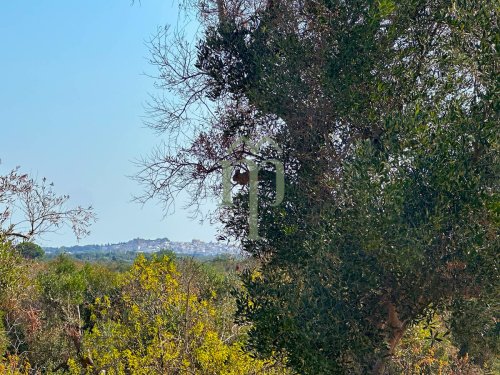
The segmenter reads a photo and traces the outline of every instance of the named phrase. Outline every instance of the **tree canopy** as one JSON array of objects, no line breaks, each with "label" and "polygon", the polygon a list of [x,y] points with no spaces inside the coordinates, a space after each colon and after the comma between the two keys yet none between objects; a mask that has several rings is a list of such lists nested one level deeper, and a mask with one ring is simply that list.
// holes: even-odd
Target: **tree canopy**
[{"label": "tree canopy", "polygon": [[[158,198],[168,207],[179,190],[191,192],[194,206],[204,198],[217,196],[222,190],[223,161],[231,160],[235,171],[249,170],[243,159],[259,164],[259,240],[249,239],[248,185],[233,184],[234,206],[218,210],[214,215],[226,225],[222,235],[241,240],[245,250],[260,260],[260,270],[246,276],[246,291],[240,300],[240,319],[252,321],[252,346],[262,352],[286,350],[295,369],[305,374],[384,372],[386,359],[393,355],[405,331],[439,311],[464,352],[481,361],[475,341],[488,348],[498,347],[498,340],[491,340],[499,305],[493,303],[498,292],[498,110],[498,1],[334,1],[216,1],[194,2],[203,28],[194,44],[164,29],[151,42],[152,63],[159,68],[158,87],[176,96],[170,101],[160,94],[151,101],[151,127],[167,136],[167,143],[145,158],[137,178],[146,185],[143,200]],[[276,207],[272,204],[275,192],[275,170],[265,162],[276,158],[284,163],[286,189],[284,201]],[[270,136],[282,151],[264,145],[256,154],[243,142],[236,148],[229,147],[243,136],[253,144]],[[482,325],[462,322],[473,311],[481,311]]]},{"label": "tree canopy", "polygon": [[16,249],[23,257],[31,259],[39,258],[44,256],[45,252],[40,246],[34,243],[30,242],[22,242],[16,246]]}]

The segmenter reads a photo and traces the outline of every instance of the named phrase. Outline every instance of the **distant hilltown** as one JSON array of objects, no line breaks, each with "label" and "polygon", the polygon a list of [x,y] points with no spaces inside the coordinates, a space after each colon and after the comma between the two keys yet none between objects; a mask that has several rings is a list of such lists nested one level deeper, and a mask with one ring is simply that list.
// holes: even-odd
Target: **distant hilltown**
[{"label": "distant hilltown", "polygon": [[149,240],[137,238],[129,241],[115,244],[74,246],[68,247],[44,247],[46,254],[51,255],[62,253],[77,255],[87,253],[125,253],[130,252],[141,253],[154,253],[163,250],[170,250],[179,255],[200,256],[214,256],[226,254],[233,255],[239,255],[240,251],[238,248],[217,242],[205,242],[194,239],[190,242],[174,242],[166,238],[162,238],[153,240]]}]

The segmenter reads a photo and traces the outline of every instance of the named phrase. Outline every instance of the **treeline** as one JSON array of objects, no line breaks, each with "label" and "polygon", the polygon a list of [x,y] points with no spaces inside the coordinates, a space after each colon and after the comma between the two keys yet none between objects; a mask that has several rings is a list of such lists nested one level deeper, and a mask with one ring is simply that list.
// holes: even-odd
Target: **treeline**
[{"label": "treeline", "polygon": [[138,254],[144,254],[145,258],[149,258],[154,254],[171,254],[177,257],[184,258],[193,258],[198,259],[201,261],[208,261],[218,259],[230,258],[234,256],[227,254],[214,255],[196,254],[179,254],[171,250],[162,250],[152,253],[146,253],[135,251],[125,251],[121,252],[113,251],[92,251],[72,254],[63,252],[46,254],[45,255],[47,259],[54,259],[61,255],[65,254],[69,255],[73,258],[83,261],[92,262],[117,262],[132,263],[136,258]]}]

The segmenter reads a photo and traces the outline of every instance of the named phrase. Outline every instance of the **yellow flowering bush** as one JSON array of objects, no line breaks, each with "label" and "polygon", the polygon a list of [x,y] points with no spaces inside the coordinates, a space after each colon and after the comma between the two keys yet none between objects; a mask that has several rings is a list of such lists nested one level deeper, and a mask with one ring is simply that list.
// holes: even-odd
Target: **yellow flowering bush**
[{"label": "yellow flowering bush", "polygon": [[480,374],[484,374],[479,369],[470,362],[467,356],[460,358],[458,350],[453,344],[451,340],[451,334],[446,328],[440,316],[434,315],[432,322],[422,322],[409,328],[405,334],[396,352],[390,367],[391,367],[390,374],[402,374],[415,375],[425,374],[448,375],[465,374],[469,375]]},{"label": "yellow flowering bush", "polygon": [[18,356],[10,355],[5,358],[0,357],[0,375],[23,375],[34,374],[31,371],[31,367],[28,362],[23,360]]},{"label": "yellow flowering bush", "polygon": [[79,361],[70,361],[70,367],[73,374],[88,373],[103,373],[112,375],[131,374],[201,374],[205,375],[286,374],[287,370],[278,361],[257,359],[244,351],[242,343],[221,338],[216,322],[218,311],[213,300],[215,292],[207,299],[201,298],[189,284],[182,284],[180,276],[173,261],[167,256],[148,260],[143,256],[139,256],[130,270],[125,276],[120,295],[113,299],[108,297],[97,299],[94,305],[91,319],[95,324],[83,340],[88,354],[84,365]]}]

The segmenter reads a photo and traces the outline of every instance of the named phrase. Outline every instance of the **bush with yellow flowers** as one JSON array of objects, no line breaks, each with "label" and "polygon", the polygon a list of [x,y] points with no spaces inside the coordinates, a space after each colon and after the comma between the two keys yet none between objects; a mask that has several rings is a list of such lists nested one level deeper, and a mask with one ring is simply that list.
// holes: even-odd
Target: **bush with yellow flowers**
[{"label": "bush with yellow flowers", "polygon": [[288,370],[276,359],[258,359],[244,351],[242,339],[222,338],[216,322],[218,311],[213,300],[215,296],[204,298],[197,294],[195,288],[190,288],[189,279],[182,284],[180,275],[174,262],[167,256],[148,260],[143,256],[139,256],[129,272],[125,275],[120,295],[114,298],[105,297],[97,299],[94,305],[91,318],[93,326],[85,336],[84,341],[86,356],[77,360],[73,359],[68,362],[73,374],[87,373],[126,374],[201,374],[205,375],[288,374]]}]

